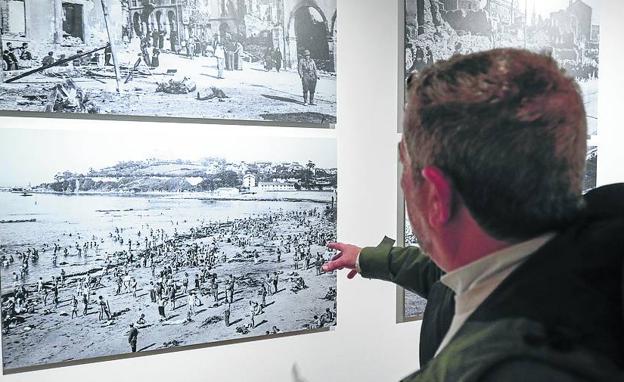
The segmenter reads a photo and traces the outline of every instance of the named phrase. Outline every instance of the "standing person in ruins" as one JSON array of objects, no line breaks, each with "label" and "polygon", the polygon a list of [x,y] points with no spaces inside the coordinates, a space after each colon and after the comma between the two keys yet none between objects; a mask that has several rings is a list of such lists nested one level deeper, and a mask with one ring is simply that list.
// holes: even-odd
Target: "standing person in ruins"
[{"label": "standing person in ruins", "polygon": [[304,57],[299,61],[298,68],[298,73],[301,79],[303,91],[304,105],[316,105],[314,99],[318,77],[317,68],[315,62],[310,55],[310,51],[306,49],[304,52]]},{"label": "standing person in ruins", "polygon": [[278,46],[273,53],[273,62],[275,66],[277,72],[280,72],[282,65],[282,63],[283,57],[280,49],[279,46]]},{"label": "standing person in ruins", "polygon": [[216,39],[216,43],[214,51],[214,55],[216,59],[218,74],[218,79],[224,79],[223,74],[225,63],[225,51],[223,46],[220,40],[220,38]]}]

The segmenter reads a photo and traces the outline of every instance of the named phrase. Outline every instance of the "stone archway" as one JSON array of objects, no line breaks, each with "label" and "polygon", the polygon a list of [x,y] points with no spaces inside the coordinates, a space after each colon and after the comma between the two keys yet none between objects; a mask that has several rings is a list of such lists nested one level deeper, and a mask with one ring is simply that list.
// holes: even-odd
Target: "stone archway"
[{"label": "stone archway", "polygon": [[135,35],[140,36],[142,35],[142,31],[141,18],[140,14],[137,12],[133,14],[133,24],[132,24],[134,29]]},{"label": "stone archway", "polygon": [[156,29],[159,31],[163,30],[163,26],[164,22],[162,15],[162,11],[159,10],[155,12],[156,25]]},{"label": "stone archway", "polygon": [[294,8],[289,16],[285,39],[285,47],[288,66],[292,67],[296,65],[304,50],[309,50],[312,57],[320,68],[331,71],[334,71],[333,44],[333,34],[330,28],[330,23],[320,7],[312,1],[302,1],[298,6]]},{"label": "stone archway", "polygon": [[174,11],[170,10],[169,12],[168,10],[167,16],[169,28],[170,31],[177,31],[177,24],[176,15]]}]

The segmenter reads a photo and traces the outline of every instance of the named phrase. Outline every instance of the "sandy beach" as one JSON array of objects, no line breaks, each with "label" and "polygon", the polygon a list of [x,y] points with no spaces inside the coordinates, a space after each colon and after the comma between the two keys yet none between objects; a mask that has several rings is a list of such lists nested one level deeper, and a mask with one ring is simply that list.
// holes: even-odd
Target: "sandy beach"
[{"label": "sandy beach", "polygon": [[[65,277],[45,278],[43,289],[27,277],[16,283],[18,291],[24,286],[26,298],[15,302],[20,293],[6,292],[3,296],[3,363],[6,370],[131,352],[128,336],[131,322],[138,329],[137,352],[233,339],[253,337],[332,325],[335,321],[335,292],[327,292],[336,285],[335,275],[319,273],[316,265],[330,257],[323,244],[335,238],[335,212],[328,203],[319,203],[311,207],[309,203],[287,211],[278,210],[243,218],[212,222],[171,222],[167,229],[148,223],[138,224],[135,228],[111,227],[108,235],[88,237],[76,235],[77,246],[50,244],[26,250],[14,255],[14,262],[57,262],[53,270],[60,273],[60,263],[79,260],[88,265],[86,273],[72,274],[68,270]],[[105,312],[100,313],[99,296],[109,303],[111,319]],[[164,304],[165,318],[160,316],[157,303],[151,298],[160,296]],[[233,278],[233,301],[226,303],[227,290]],[[84,316],[83,294],[88,294],[88,310]],[[229,326],[223,321],[227,305],[230,309]],[[11,281],[3,277],[3,292]],[[191,292],[199,299],[189,305]],[[58,289],[58,304],[54,297],[54,288]],[[278,280],[276,293],[273,285],[275,275]],[[149,291],[160,282],[162,289]],[[215,283],[218,291],[216,302],[214,298]],[[263,307],[263,284],[266,295]],[[175,309],[171,296],[175,294]]]}]

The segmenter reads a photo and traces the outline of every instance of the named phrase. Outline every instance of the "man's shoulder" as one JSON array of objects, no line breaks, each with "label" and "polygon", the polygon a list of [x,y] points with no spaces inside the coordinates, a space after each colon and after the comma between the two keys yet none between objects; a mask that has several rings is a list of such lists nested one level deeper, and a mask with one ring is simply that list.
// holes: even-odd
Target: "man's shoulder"
[{"label": "man's shoulder", "polygon": [[606,359],[582,348],[559,349],[547,340],[548,335],[543,326],[536,322],[520,318],[515,319],[504,319],[493,322],[467,322],[452,341],[424,368],[406,378],[402,382],[431,381],[524,381],[599,381],[622,380],[624,373]]}]

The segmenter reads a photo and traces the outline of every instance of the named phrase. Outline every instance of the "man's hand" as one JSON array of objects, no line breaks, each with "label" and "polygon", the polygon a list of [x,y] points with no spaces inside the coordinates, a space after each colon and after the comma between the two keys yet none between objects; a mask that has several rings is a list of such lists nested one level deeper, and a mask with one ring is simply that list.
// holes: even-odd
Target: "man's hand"
[{"label": "man's hand", "polygon": [[330,272],[337,269],[341,270],[345,268],[352,269],[347,276],[350,279],[354,278],[358,272],[356,268],[356,262],[360,254],[361,248],[354,245],[341,243],[328,243],[327,246],[330,249],[337,250],[338,252],[331,260],[322,266],[323,271]]}]

